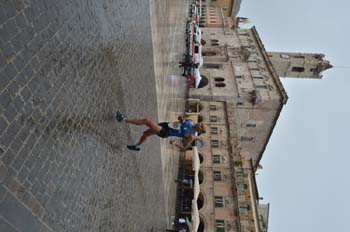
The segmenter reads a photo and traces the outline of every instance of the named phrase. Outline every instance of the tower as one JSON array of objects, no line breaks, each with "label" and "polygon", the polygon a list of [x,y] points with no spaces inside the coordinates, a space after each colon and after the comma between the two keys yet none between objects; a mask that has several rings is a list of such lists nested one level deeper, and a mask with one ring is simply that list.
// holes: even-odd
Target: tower
[{"label": "tower", "polygon": [[269,57],[277,73],[281,77],[306,78],[314,78],[318,79],[322,78],[321,72],[325,70],[333,67],[329,61],[325,60],[323,54],[305,53],[300,53],[278,52],[268,52]]}]

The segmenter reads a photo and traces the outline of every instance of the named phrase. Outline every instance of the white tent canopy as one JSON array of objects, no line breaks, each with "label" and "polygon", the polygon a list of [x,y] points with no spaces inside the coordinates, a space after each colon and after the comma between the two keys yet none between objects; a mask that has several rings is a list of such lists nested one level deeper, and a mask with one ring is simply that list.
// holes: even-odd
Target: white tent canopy
[{"label": "white tent canopy", "polygon": [[192,211],[191,216],[192,228],[192,232],[197,232],[199,225],[200,221],[199,214],[198,210],[197,201],[193,200],[192,203]]}]

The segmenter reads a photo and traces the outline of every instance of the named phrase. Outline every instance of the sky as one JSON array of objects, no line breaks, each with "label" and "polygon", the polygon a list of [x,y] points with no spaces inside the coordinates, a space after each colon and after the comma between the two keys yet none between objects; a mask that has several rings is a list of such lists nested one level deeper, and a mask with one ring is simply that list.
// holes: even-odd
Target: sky
[{"label": "sky", "polygon": [[[350,124],[350,78],[348,74],[350,70],[349,49],[350,33],[350,0],[266,0],[262,1],[252,0],[243,0],[238,16],[249,18],[252,23],[241,27],[245,28],[255,25],[267,51],[280,51],[322,53],[326,55],[326,59],[335,67],[324,72],[322,80],[302,79],[281,79],[290,99],[283,109],[261,162],[263,169],[257,172],[257,179],[260,196],[265,199],[260,203],[270,203],[269,232],[349,232],[350,198],[350,185],[348,167],[350,160],[349,142]],[[349,68],[340,68],[345,65]]]}]

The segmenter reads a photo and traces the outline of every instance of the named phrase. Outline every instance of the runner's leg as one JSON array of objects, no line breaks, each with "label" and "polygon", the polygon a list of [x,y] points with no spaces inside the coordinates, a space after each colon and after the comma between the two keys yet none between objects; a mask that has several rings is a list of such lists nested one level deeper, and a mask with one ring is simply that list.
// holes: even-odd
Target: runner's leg
[{"label": "runner's leg", "polygon": [[149,119],[129,119],[125,120],[125,122],[135,125],[145,125],[149,127],[154,133],[154,134],[159,133],[162,128],[161,126],[160,126],[156,123]]},{"label": "runner's leg", "polygon": [[138,145],[140,145],[144,143],[148,136],[149,137],[155,134],[156,134],[152,129],[149,129],[145,131],[144,132],[142,136],[137,144]]}]

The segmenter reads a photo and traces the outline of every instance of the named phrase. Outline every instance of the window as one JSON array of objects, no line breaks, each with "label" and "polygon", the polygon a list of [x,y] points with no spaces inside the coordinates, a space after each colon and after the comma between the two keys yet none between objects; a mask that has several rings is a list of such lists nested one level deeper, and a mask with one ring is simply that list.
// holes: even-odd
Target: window
[{"label": "window", "polygon": [[256,89],[266,89],[269,88],[265,85],[256,85]]},{"label": "window", "polygon": [[215,196],[215,207],[218,208],[222,208],[224,206],[223,201],[223,197],[221,196]]},{"label": "window", "polygon": [[255,137],[243,136],[241,137],[241,141],[254,141]]},{"label": "window", "polygon": [[251,78],[258,80],[263,80],[263,77],[261,76],[254,76]]},{"label": "window", "polygon": [[218,87],[225,87],[227,85],[224,83],[216,83],[215,86]]},{"label": "window", "polygon": [[242,213],[248,213],[248,207],[241,206],[240,208],[239,206],[239,212]]},{"label": "window", "polygon": [[249,68],[250,71],[260,71],[260,69],[258,68]]},{"label": "window", "polygon": [[213,155],[213,163],[216,164],[221,164],[221,155]]},{"label": "window", "polygon": [[212,38],[211,43],[219,43],[219,40],[215,39],[213,39]]},{"label": "window", "polygon": [[305,68],[304,70],[304,67],[293,67],[292,70],[292,72],[304,72]]},{"label": "window", "polygon": [[221,82],[225,81],[225,79],[221,77],[216,77],[213,79],[217,82]]},{"label": "window", "polygon": [[210,51],[203,51],[202,54],[202,56],[215,56],[216,54],[216,52]]},{"label": "window", "polygon": [[236,79],[243,79],[243,77],[241,76],[236,76]]},{"label": "window", "polygon": [[214,181],[221,181],[222,180],[222,176],[221,171],[217,171],[215,170],[214,169],[213,174]]},{"label": "window", "polygon": [[225,226],[224,228],[225,223],[224,225],[224,220],[216,220],[216,232],[225,232]]},{"label": "window", "polygon": [[217,116],[210,116],[210,122],[217,122]]},{"label": "window", "polygon": [[210,111],[216,111],[217,110],[217,106],[215,105],[210,105],[209,107]]},{"label": "window", "polygon": [[242,190],[244,190],[248,188],[248,185],[244,183],[237,183],[237,187]]},{"label": "window", "polygon": [[206,63],[208,64],[204,64],[204,68],[211,69],[218,69],[222,68],[222,65],[220,64]]},{"label": "window", "polygon": [[256,124],[251,123],[249,123],[245,125],[247,126],[245,127],[256,127]]},{"label": "window", "polygon": [[248,209],[247,211],[246,207],[239,207],[239,212],[242,213],[248,213]]},{"label": "window", "polygon": [[219,148],[219,141],[217,140],[211,140],[211,147],[214,148]]},{"label": "window", "polygon": [[211,127],[211,134],[218,134],[218,128],[216,127]]}]

